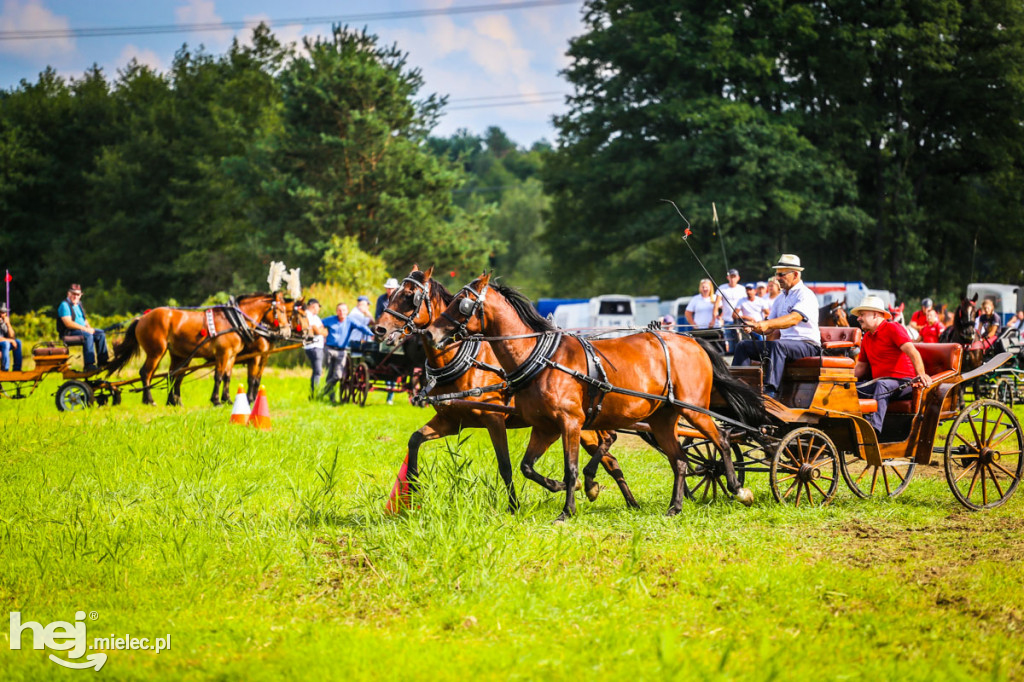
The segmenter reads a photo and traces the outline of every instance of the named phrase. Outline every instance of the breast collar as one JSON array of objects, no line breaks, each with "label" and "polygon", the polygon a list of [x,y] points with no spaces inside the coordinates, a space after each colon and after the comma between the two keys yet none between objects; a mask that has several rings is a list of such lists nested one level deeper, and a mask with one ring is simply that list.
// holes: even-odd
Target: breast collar
[{"label": "breast collar", "polygon": [[525,361],[508,375],[509,393],[515,393],[526,387],[536,376],[542,370],[548,366],[548,361],[557,349],[563,335],[561,331],[546,333],[538,338],[538,342]]},{"label": "breast collar", "polygon": [[425,365],[425,372],[430,383],[443,385],[451,383],[463,375],[474,365],[474,361],[480,350],[482,343],[479,339],[470,338],[463,341],[453,360],[440,368],[432,367],[428,361]]}]

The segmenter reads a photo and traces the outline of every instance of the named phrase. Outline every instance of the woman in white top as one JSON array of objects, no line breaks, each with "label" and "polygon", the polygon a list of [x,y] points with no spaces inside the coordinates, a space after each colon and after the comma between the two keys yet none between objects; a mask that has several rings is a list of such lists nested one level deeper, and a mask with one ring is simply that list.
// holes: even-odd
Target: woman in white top
[{"label": "woman in white top", "polygon": [[686,308],[685,315],[688,323],[696,329],[706,329],[718,326],[720,314],[720,297],[714,295],[712,282],[708,279],[701,279],[698,294],[691,299]]}]

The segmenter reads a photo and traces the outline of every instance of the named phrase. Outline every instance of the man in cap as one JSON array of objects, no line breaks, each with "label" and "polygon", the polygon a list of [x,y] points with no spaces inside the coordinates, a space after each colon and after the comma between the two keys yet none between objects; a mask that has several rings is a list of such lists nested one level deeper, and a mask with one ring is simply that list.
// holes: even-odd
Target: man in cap
[{"label": "man in cap", "polygon": [[[353,321],[353,324],[357,324],[367,328],[372,328],[374,324],[374,319],[370,316],[369,305],[369,297],[365,295],[360,295],[357,299],[357,305],[355,310],[351,312],[350,317]],[[359,344],[375,340],[372,332],[368,334],[361,331],[357,328],[351,337],[352,343],[361,343]]]},{"label": "man in cap", "polygon": [[928,319],[928,313],[933,310],[933,302],[931,298],[926,298],[921,301],[921,306],[920,310],[914,312],[911,318],[909,326],[920,333],[923,328],[929,324]]},{"label": "man in cap", "polygon": [[926,373],[921,356],[904,327],[891,321],[891,316],[882,300],[878,296],[868,295],[850,312],[857,316],[864,334],[854,373],[859,380],[873,379],[857,385],[858,395],[863,398],[874,398],[877,402],[877,411],[864,416],[876,431],[880,433],[889,401],[909,398],[914,385],[928,387],[931,383],[931,377]]},{"label": "man in cap", "polygon": [[746,340],[738,343],[733,360],[733,366],[745,365],[754,359],[761,359],[765,365],[764,386],[766,395],[775,398],[779,389],[786,360],[820,355],[820,335],[818,325],[818,304],[814,293],[802,282],[801,275],[803,268],[797,255],[783,253],[775,267],[777,281],[782,291],[772,306],[768,319],[749,323],[744,329],[749,333],[754,332],[765,336],[765,340]]},{"label": "man in cap", "polygon": [[399,285],[397,279],[392,277],[387,279],[384,285],[385,293],[380,295],[376,301],[375,312],[375,319],[379,320],[383,312],[386,308],[391,297]]},{"label": "man in cap", "polygon": [[79,337],[82,341],[85,371],[92,371],[97,369],[97,359],[100,366],[108,364],[108,353],[104,331],[100,329],[94,329],[88,322],[84,309],[81,304],[83,293],[81,285],[74,283],[69,286],[66,298],[59,304],[57,314],[58,319],[57,328],[59,336],[63,339],[69,337]]},{"label": "man in cap", "polygon": [[724,327],[724,338],[726,342],[727,352],[733,350],[738,339],[737,330],[729,327],[739,321],[735,317],[736,310],[746,295],[744,287],[739,284],[740,274],[736,268],[727,270],[727,284],[719,286],[719,294],[722,298],[721,307],[721,317]]},{"label": "man in cap", "polygon": [[765,301],[756,295],[757,285],[753,283],[749,283],[745,285],[746,293],[746,297],[737,304],[737,312],[741,322],[752,322],[764,320],[770,311]]},{"label": "man in cap", "polygon": [[311,298],[305,305],[306,310],[307,326],[312,336],[303,342],[303,348],[312,368],[310,398],[314,399],[317,394],[317,387],[323,370],[325,339],[328,332],[319,316],[320,304],[317,299]]},{"label": "man in cap", "polygon": [[[5,302],[0,302],[0,371],[22,371],[22,345],[21,340],[16,338],[16,334],[10,321],[8,307]],[[13,368],[12,365],[12,354],[13,356]]]}]

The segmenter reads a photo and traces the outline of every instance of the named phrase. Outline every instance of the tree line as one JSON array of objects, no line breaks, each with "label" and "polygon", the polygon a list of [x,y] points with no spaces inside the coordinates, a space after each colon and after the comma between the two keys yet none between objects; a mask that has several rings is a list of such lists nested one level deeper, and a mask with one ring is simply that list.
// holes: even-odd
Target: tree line
[{"label": "tree line", "polygon": [[[458,284],[489,267],[531,295],[582,295],[615,291],[676,296],[692,291],[703,274],[679,239],[685,225],[665,199],[675,200],[693,228],[690,242],[716,276],[727,264],[760,279],[780,252],[800,253],[812,279],[859,279],[907,297],[933,293],[948,297],[970,280],[1020,282],[1024,226],[1024,5],[1006,0],[984,3],[937,0],[891,4],[666,0],[589,0],[584,7],[585,31],[568,46],[569,111],[555,120],[557,140],[520,148],[499,129],[433,137],[446,98],[423,92],[423,77],[397,45],[382,45],[374,35],[340,26],[296,49],[280,43],[265,25],[220,56],[182,47],[165,74],[131,61],[111,79],[96,67],[68,81],[51,69],[0,94],[0,256],[16,272],[17,310],[55,304],[70,280],[92,287],[105,312],[137,310],[170,300],[196,305],[216,292],[240,293],[262,287],[270,259],[303,268],[305,282],[359,272],[404,274],[414,262],[436,265]],[[714,201],[721,224],[710,221]]]}]

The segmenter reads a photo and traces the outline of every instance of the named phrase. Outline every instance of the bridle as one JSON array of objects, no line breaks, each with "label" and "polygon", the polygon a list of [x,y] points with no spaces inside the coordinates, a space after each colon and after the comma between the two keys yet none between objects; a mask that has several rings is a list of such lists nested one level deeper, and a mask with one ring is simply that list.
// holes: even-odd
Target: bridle
[{"label": "bridle", "polygon": [[[471,335],[466,324],[475,316],[479,318],[482,325],[486,294],[490,284],[485,284],[479,293],[471,289],[471,284],[466,284],[456,297],[463,296],[458,302],[458,312],[464,318],[461,322],[448,314],[447,310],[441,313],[442,316],[456,326],[455,330],[441,341],[438,347],[443,347],[452,342],[464,340]],[[469,299],[468,294],[472,294],[473,298]]]},{"label": "bridle", "polygon": [[429,281],[422,283],[411,277],[407,277],[402,282],[412,284],[415,289],[413,296],[413,308],[410,315],[406,315],[391,308],[391,305],[395,298],[403,289],[399,288],[393,294],[382,314],[390,314],[405,323],[401,330],[404,337],[414,333],[422,333],[426,327],[419,326],[414,322],[420,313],[421,308],[425,305],[427,314],[428,325],[434,318],[429,286]]},{"label": "bridle", "polygon": [[[291,336],[292,328],[287,313],[286,305],[279,302],[275,296],[272,300],[270,309],[271,317],[271,325],[274,329],[283,338],[288,340]],[[281,324],[282,310],[284,313],[284,322],[283,329]]]}]

